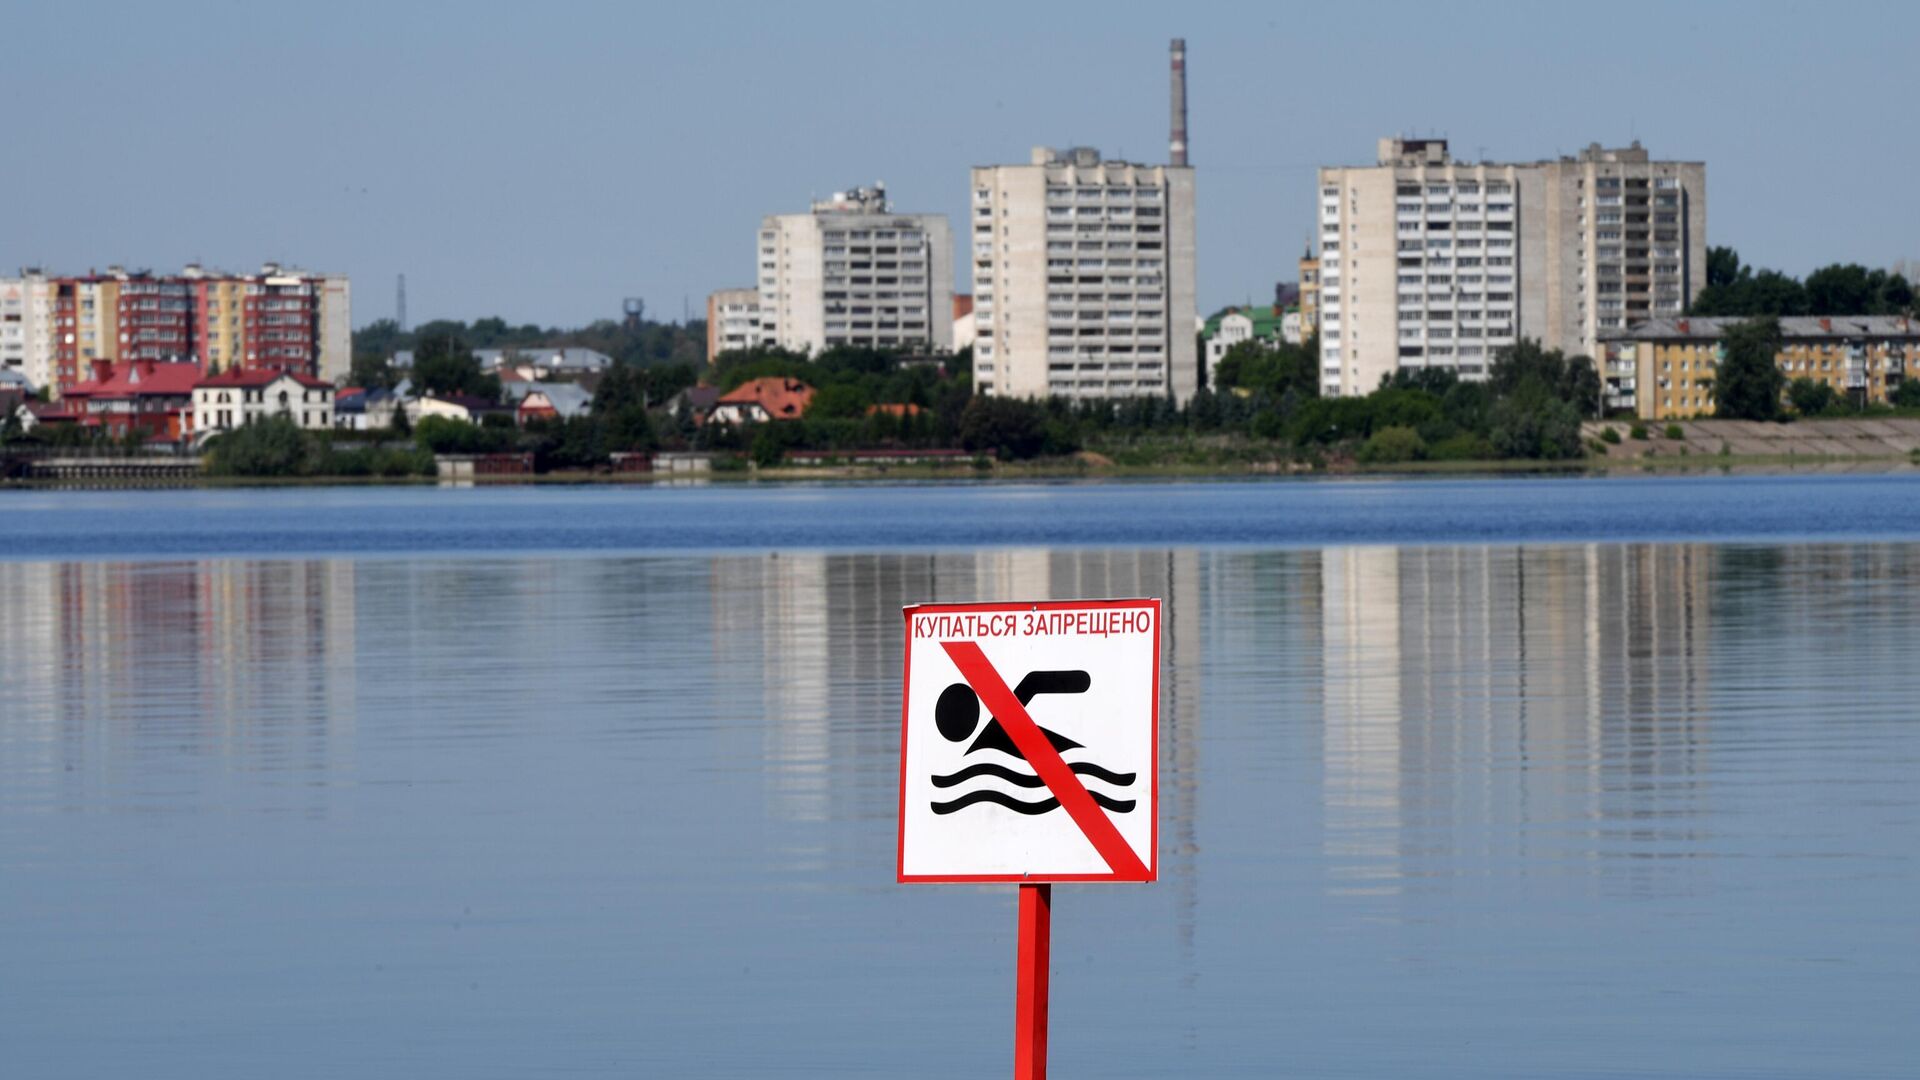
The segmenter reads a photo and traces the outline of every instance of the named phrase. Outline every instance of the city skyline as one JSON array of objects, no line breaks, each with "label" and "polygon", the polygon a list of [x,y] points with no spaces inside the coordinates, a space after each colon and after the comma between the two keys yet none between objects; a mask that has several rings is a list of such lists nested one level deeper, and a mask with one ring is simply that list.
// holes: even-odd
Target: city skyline
[{"label": "city skyline", "polygon": [[[966,221],[969,167],[1022,162],[1034,145],[1088,145],[1111,157],[1150,164],[1167,162],[1166,41],[1188,40],[1192,161],[1196,171],[1199,310],[1266,299],[1313,237],[1316,169],[1367,163],[1376,139],[1394,134],[1447,136],[1461,159],[1529,161],[1637,139],[1658,157],[1707,161],[1713,178],[1708,243],[1736,247],[1749,263],[1799,274],[1832,261],[1887,267],[1920,247],[1895,227],[1915,150],[1886,136],[1878,103],[1909,101],[1898,57],[1920,14],[1891,4],[1822,12],[1818,35],[1794,5],[1635,5],[1600,23],[1576,9],[1488,5],[1440,16],[1423,7],[1224,7],[1172,15],[1142,6],[1029,10],[988,2],[971,13],[980,26],[1001,26],[1018,9],[1023,33],[979,38],[945,18],[878,7],[658,10],[583,3],[534,17],[509,7],[384,9],[355,3],[314,10],[113,7],[104,34],[82,38],[56,8],[26,8],[10,18],[26,49],[14,68],[26,100],[8,139],[13,169],[0,171],[0,273],[31,265],[66,274],[109,266],[251,266],[270,259],[346,273],[357,280],[356,324],[392,315],[394,277],[407,273],[411,321],[488,316],[562,326],[618,316],[623,297],[642,296],[656,319],[698,318],[709,291],[752,282],[754,228],[764,215],[804,210],[806,197],[882,180],[901,205]],[[1848,77],[1793,80],[1794,93],[1759,106],[1745,74],[1761,62]],[[1797,135],[1818,136],[1819,153],[1790,153]],[[172,93],[179,108],[156,111],[150,97]]]}]

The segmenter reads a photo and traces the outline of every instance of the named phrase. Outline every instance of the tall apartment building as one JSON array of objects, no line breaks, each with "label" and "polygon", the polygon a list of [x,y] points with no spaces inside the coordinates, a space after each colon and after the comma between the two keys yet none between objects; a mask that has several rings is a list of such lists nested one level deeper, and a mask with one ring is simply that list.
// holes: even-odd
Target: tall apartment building
[{"label": "tall apartment building", "polygon": [[1637,142],[1621,150],[1592,145],[1573,157],[1519,164],[1455,162],[1444,139],[1382,139],[1376,166],[1321,168],[1319,175],[1322,385],[1325,394],[1365,394],[1400,367],[1446,367],[1466,378],[1482,378],[1495,351],[1526,337],[1571,353],[1596,354],[1600,332],[1655,317],[1678,315],[1705,285],[1705,165],[1698,162],[1655,161]]},{"label": "tall apartment building", "polygon": [[810,213],[767,216],[758,234],[760,340],[796,352],[815,353],[834,345],[864,346],[888,350],[925,349],[944,352],[951,350],[952,244],[949,224],[943,214],[894,214],[882,186],[845,191],[812,203]]},{"label": "tall apartment building", "polygon": [[57,392],[89,377],[94,360],[170,362],[192,359],[208,374],[235,368],[297,371],[336,381],[345,376],[351,363],[351,286],[346,276],[308,273],[268,264],[257,275],[233,275],[189,266],[176,276],[114,268],[81,276],[50,276],[34,270],[0,282],[0,363],[19,368],[33,384]]},{"label": "tall apartment building", "polygon": [[53,282],[37,270],[27,270],[19,278],[0,280],[0,368],[19,373],[34,387],[44,386],[51,379],[55,321],[55,287]]},{"label": "tall apartment building", "polygon": [[1183,404],[1199,387],[1199,359],[1196,354],[1194,171],[1187,165],[1149,165],[1103,160],[1095,150],[1034,148],[1030,164],[975,167],[972,171],[972,260],[977,336],[974,352],[974,381],[978,392],[1029,398],[1052,396],[1095,398],[1166,395]]},{"label": "tall apartment building", "polygon": [[749,349],[761,343],[761,333],[759,313],[760,293],[756,288],[719,289],[709,295],[707,303],[707,360],[710,365],[721,352]]}]

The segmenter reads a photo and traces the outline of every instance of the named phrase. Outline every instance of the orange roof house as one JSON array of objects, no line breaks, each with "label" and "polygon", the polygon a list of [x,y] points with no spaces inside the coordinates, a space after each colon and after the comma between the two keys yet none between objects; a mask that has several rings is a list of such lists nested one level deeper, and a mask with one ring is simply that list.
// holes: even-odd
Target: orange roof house
[{"label": "orange roof house", "polygon": [[814,388],[804,382],[782,377],[766,377],[749,381],[719,397],[709,418],[710,422],[729,423],[753,423],[784,420],[797,420],[803,416],[815,393]]}]

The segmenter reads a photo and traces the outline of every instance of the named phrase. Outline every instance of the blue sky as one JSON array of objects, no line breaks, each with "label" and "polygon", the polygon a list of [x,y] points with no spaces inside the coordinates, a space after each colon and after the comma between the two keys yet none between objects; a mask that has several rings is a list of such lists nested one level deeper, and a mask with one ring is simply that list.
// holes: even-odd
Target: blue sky
[{"label": "blue sky", "polygon": [[4,0],[12,107],[0,133],[0,273],[31,263],[69,272],[115,263],[168,269],[192,260],[241,269],[270,258],[354,275],[356,324],[392,315],[395,274],[407,273],[411,320],[498,314],[512,321],[568,325],[617,314],[622,296],[641,295],[658,318],[700,311],[709,289],[752,282],[753,235],[761,214],[804,209],[810,195],[884,179],[899,210],[963,212],[969,165],[1023,160],[1033,144],[1083,144],[1138,161],[1166,159],[1166,40],[1188,38],[1193,159],[1198,172],[1201,307],[1270,296],[1273,281],[1287,279],[1311,229],[1314,166],[1368,162],[1382,134],[1445,134],[1462,156],[1528,160],[1638,137],[1657,155],[1708,162],[1710,243],[1735,245],[1749,261],[1798,273],[1827,262],[1919,259],[1920,80],[1912,59],[1920,5],[1807,3],[1271,3],[663,4],[616,3],[38,4]]}]

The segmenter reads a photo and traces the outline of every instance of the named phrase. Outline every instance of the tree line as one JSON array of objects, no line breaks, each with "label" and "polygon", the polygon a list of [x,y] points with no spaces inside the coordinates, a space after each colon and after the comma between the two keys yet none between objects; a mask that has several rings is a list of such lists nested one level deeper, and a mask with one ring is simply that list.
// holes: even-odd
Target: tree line
[{"label": "tree line", "polygon": [[1706,284],[1688,310],[1695,316],[1758,317],[1896,315],[1914,313],[1916,300],[1914,289],[1902,274],[1855,264],[1832,264],[1815,270],[1803,281],[1776,270],[1758,269],[1743,263],[1732,247],[1713,247],[1708,250]]}]

